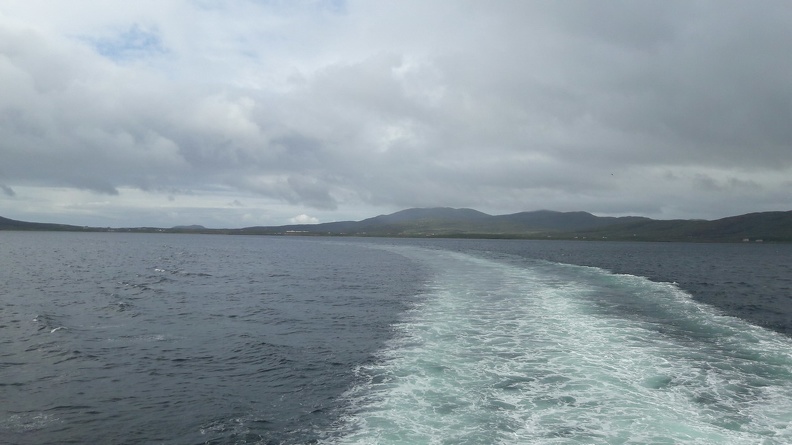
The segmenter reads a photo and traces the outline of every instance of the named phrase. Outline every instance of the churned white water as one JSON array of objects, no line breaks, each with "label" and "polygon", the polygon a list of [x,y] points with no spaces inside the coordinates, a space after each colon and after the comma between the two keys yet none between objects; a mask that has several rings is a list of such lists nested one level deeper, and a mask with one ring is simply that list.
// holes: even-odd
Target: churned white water
[{"label": "churned white water", "polygon": [[331,442],[351,444],[666,444],[689,443],[714,444],[780,444],[792,442],[792,341],[786,337],[726,316],[695,302],[673,284],[657,283],[635,276],[612,274],[600,269],[533,261],[517,264],[458,253],[414,248],[391,248],[431,269],[435,277],[423,302],[414,307],[396,327],[397,334],[380,353],[375,363],[359,367],[360,383],[345,394],[352,408],[340,427],[344,437]]}]

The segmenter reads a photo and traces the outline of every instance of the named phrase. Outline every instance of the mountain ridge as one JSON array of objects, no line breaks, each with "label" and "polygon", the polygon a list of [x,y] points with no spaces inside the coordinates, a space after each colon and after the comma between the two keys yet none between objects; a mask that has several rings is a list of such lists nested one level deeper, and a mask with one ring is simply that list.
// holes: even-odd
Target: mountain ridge
[{"label": "mountain ridge", "polygon": [[[359,221],[334,222],[309,225],[258,226],[239,229],[248,234],[290,234],[346,236],[439,237],[560,239],[659,241],[727,242],[757,241],[792,242],[792,211],[759,212],[713,220],[656,220],[641,216],[600,217],[584,211],[564,212],[547,210],[529,211],[503,215],[490,215],[470,209],[453,209],[445,207],[408,209],[388,215],[383,215]],[[465,215],[467,218],[450,218],[454,215]]]},{"label": "mountain ridge", "polygon": [[713,220],[659,220],[638,216],[604,217],[582,211],[564,212],[548,210],[527,211],[501,215],[493,215],[467,208],[432,207],[406,209],[357,221],[340,221],[324,223],[271,226],[255,226],[238,229],[208,229],[198,225],[187,225],[164,228],[143,227],[114,229],[19,221],[0,217],[0,230],[99,231],[279,235],[368,236],[395,237],[441,237],[551,239],[714,242],[760,241],[765,242],[792,242],[792,211],[756,212]]}]

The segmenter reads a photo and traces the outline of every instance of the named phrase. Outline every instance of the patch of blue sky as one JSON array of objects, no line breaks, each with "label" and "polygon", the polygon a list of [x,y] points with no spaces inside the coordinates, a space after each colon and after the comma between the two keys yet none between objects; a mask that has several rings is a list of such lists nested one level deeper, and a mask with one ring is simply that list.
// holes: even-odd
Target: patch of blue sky
[{"label": "patch of blue sky", "polygon": [[347,13],[346,0],[320,0],[316,2],[320,10],[326,11],[339,14]]},{"label": "patch of blue sky", "polygon": [[272,10],[294,10],[328,12],[339,14],[346,13],[347,9],[346,0],[306,0],[302,1],[286,0],[249,0],[253,3],[258,4]]},{"label": "patch of blue sky", "polygon": [[137,24],[134,24],[124,31],[112,37],[91,41],[98,53],[110,59],[118,61],[125,61],[157,55],[167,52],[160,35],[156,30],[146,29]]}]

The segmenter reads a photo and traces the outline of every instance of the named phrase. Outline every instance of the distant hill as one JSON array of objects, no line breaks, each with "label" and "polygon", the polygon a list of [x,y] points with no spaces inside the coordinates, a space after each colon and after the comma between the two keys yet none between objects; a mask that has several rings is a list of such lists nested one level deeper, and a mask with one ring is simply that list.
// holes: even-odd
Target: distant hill
[{"label": "distant hill", "polygon": [[360,221],[351,221],[306,225],[296,225],[244,228],[241,232],[253,234],[278,234],[435,237],[526,238],[638,240],[652,241],[740,242],[745,239],[782,242],[792,242],[792,212],[765,212],[731,217],[713,221],[695,220],[654,220],[649,218],[633,216],[619,217],[601,217],[585,212],[561,212],[544,210],[494,216],[470,209],[432,208],[406,209],[389,215],[382,215]]},{"label": "distant hill", "polygon": [[19,221],[6,218],[0,216],[0,230],[20,230],[43,231],[81,231],[85,228],[78,226],[66,225],[60,224],[31,222]]},{"label": "distant hill", "polygon": [[147,227],[108,229],[17,221],[0,217],[0,230],[48,230],[146,232],[281,235],[428,237],[503,238],[655,241],[724,242],[740,242],[746,240],[754,242],[792,242],[792,211],[764,212],[735,216],[712,221],[698,220],[655,220],[638,216],[615,217],[601,217],[585,212],[531,211],[505,215],[491,215],[472,209],[439,208],[414,208],[357,221],[344,221],[325,223],[276,226],[258,226],[239,229],[207,229],[200,225],[176,226],[169,229]]},{"label": "distant hill", "polygon": [[178,231],[202,231],[207,229],[204,226],[200,225],[181,225],[179,226],[175,226],[171,228],[171,230]]},{"label": "distant hill", "polygon": [[593,230],[580,231],[575,235],[582,237],[604,238],[622,240],[722,242],[750,241],[757,242],[792,242],[792,211],[777,211],[745,214],[711,221],[701,220],[648,220],[606,226]]},{"label": "distant hill", "polygon": [[649,218],[631,216],[623,217],[599,217],[583,211],[571,212],[560,212],[545,210],[525,212],[493,217],[493,221],[500,225],[505,230],[509,229],[518,231],[522,230],[557,231],[571,231],[603,227],[615,224],[643,221],[650,221]]},{"label": "distant hill", "polygon": [[381,215],[361,221],[362,224],[375,225],[409,223],[413,223],[417,221],[454,222],[468,222],[486,220],[492,216],[476,210],[464,208],[460,209],[441,207],[436,208],[413,208],[400,211],[387,215]]}]

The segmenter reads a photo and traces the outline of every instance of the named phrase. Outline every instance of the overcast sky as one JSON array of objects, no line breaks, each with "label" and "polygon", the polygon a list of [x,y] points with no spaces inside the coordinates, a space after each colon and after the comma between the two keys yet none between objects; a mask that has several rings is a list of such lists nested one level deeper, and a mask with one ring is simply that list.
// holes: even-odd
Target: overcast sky
[{"label": "overcast sky", "polygon": [[0,0],[0,216],[24,220],[116,227],[200,224],[213,228],[361,219],[410,207],[469,207],[497,215],[535,209],[584,210],[599,215],[640,215],[655,218],[717,218],[751,212],[792,209],[792,1],[448,1],[135,0]]}]

